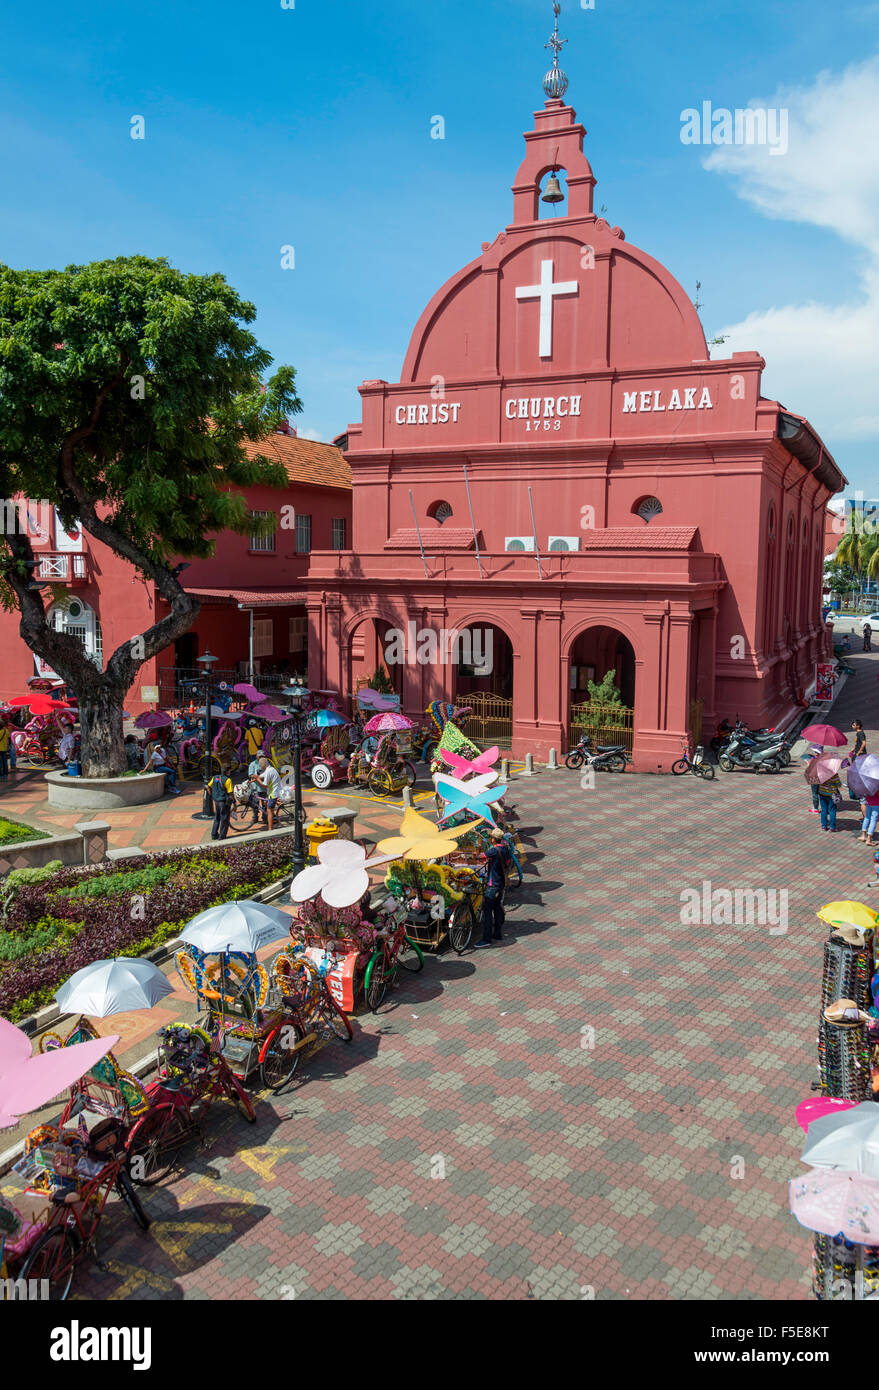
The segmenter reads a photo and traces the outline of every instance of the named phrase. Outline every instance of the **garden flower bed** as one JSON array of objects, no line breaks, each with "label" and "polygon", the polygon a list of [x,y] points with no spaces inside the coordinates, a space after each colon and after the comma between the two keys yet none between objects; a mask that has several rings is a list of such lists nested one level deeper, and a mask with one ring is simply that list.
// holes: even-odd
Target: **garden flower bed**
[{"label": "garden flower bed", "polygon": [[0,817],[0,845],[5,845],[22,842],[45,839],[49,837],[47,833],[38,831],[29,826]]},{"label": "garden flower bed", "polygon": [[117,954],[141,956],[179,935],[188,920],[211,905],[249,896],[292,871],[289,837],[262,843],[191,848],[153,856],[141,868],[32,870],[21,876],[10,899],[0,933],[0,1016],[17,1022],[50,1001],[61,984],[82,966]]}]

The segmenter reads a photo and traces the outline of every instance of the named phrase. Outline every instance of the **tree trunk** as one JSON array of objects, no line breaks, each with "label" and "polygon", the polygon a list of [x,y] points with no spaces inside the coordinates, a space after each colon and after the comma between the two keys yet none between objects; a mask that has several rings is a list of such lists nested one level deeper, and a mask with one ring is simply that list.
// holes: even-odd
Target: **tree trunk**
[{"label": "tree trunk", "polygon": [[128,769],[123,734],[123,708],[126,692],[115,685],[102,681],[96,688],[80,696],[79,706],[82,758],[82,772],[85,778],[96,778],[120,776]]}]

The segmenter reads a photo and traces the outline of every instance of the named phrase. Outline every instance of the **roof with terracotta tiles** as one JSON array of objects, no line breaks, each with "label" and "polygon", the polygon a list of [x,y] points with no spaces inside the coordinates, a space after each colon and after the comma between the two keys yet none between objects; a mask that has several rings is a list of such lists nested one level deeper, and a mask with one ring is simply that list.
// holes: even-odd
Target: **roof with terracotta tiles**
[{"label": "roof with terracotta tiles", "polygon": [[[427,552],[474,549],[474,534],[472,529],[460,528],[442,527],[421,528],[421,540]],[[419,549],[419,537],[416,528],[399,528],[385,543],[385,550]]]},{"label": "roof with terracotta tiles", "polygon": [[582,550],[601,549],[691,550],[698,533],[698,527],[657,527],[652,524],[638,527],[591,529],[581,532],[581,546]]},{"label": "roof with terracotta tiles", "polygon": [[282,463],[286,470],[290,482],[341,489],[352,491],[352,478],[350,466],[339,449],[333,445],[304,439],[278,432],[260,441],[246,441],[243,446],[250,459],[260,455]]},{"label": "roof with terracotta tiles", "polygon": [[229,588],[225,589],[190,587],[185,591],[193,595],[203,602],[224,604],[234,603],[244,607],[271,607],[304,604],[308,597],[306,593],[297,591],[268,590],[254,591]]}]

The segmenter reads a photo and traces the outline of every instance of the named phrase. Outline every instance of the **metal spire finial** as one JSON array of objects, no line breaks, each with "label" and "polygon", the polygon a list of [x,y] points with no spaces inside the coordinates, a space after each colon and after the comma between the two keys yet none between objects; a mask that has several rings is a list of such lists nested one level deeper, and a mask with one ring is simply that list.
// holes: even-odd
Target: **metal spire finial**
[{"label": "metal spire finial", "polygon": [[561,5],[558,0],[553,0],[553,6],[555,21],[554,31],[545,47],[553,50],[553,66],[546,75],[543,82],[544,91],[548,99],[562,99],[566,94],[568,87],[568,77],[559,66],[559,54],[568,40],[559,38],[558,27],[558,22],[561,11]]}]

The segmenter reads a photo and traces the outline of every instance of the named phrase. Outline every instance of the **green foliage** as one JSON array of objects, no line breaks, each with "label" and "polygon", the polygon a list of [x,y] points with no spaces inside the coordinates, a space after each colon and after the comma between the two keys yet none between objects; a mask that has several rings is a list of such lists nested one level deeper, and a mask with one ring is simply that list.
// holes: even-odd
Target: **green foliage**
[{"label": "green foliage", "polygon": [[0,818],[0,844],[9,844],[50,838],[49,834],[33,829],[26,825],[10,821],[4,818]]},{"label": "green foliage", "polygon": [[370,688],[380,693],[389,694],[394,694],[394,688],[388,672],[383,666],[379,666],[370,679]]},{"label": "green foliage", "polygon": [[206,556],[213,552],[213,536],[225,529],[250,532],[247,502],[229,484],[283,486],[287,480],[282,464],[265,456],[249,458],[243,442],[267,437],[287,414],[301,411],[293,367],[280,367],[263,391],[260,383],[272,360],[248,329],[257,312],[218,274],[186,275],[163,260],[134,256],[56,270],[29,271],[0,266],[0,474],[5,497],[19,494],[55,502],[66,521],[79,515],[79,502],[59,467],[59,452],[74,430],[82,434],[72,444],[76,480],[114,530],[157,563],[177,555]]},{"label": "green foliage", "polygon": [[605,674],[601,681],[597,683],[591,680],[587,681],[587,689],[591,702],[600,705],[610,705],[621,706],[622,702],[621,694],[615,683],[616,677],[616,670],[612,669]]},{"label": "green foliage", "polygon": [[69,899],[96,898],[148,892],[165,882],[181,870],[169,866],[149,866],[143,869],[103,875],[84,879],[73,888],[64,890],[63,895]]},{"label": "green foliage", "polygon": [[13,962],[30,956],[36,955],[73,938],[79,928],[75,925],[46,915],[38,920],[32,931],[26,933],[18,932],[0,932],[0,962]]}]

